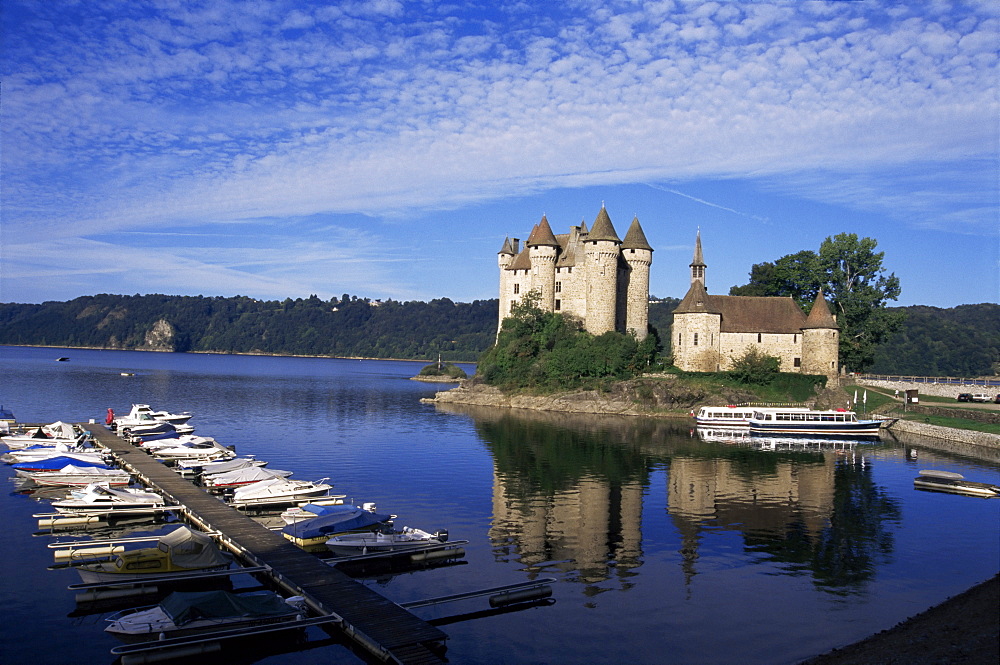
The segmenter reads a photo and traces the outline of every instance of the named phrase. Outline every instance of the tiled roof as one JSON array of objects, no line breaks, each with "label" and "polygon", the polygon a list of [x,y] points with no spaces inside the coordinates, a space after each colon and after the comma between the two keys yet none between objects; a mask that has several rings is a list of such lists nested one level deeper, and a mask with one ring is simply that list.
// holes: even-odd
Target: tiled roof
[{"label": "tiled roof", "polygon": [[826,329],[839,329],[839,326],[830,311],[822,289],[819,289],[818,293],[806,322],[802,327],[809,329],[825,328]]}]

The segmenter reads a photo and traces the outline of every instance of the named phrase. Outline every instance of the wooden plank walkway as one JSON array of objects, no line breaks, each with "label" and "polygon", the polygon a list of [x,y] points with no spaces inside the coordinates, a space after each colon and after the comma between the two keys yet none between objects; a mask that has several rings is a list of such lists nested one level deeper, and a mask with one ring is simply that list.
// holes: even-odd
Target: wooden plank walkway
[{"label": "wooden plank walkway", "polygon": [[113,453],[125,468],[176,504],[185,506],[184,512],[190,520],[208,530],[220,532],[222,541],[253,566],[268,566],[274,582],[293,594],[304,596],[320,613],[336,615],[344,619],[338,630],[379,659],[411,665],[430,665],[445,662],[437,653],[447,637],[445,633],[372,590],[299,548],[281,536],[227,505],[99,424],[81,424],[98,443]]}]

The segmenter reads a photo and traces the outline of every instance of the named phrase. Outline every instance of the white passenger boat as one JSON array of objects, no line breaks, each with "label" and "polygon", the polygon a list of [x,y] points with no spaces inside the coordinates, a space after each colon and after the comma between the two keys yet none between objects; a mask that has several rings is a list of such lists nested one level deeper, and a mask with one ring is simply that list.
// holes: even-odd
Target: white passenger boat
[{"label": "white passenger boat", "polygon": [[278,470],[252,466],[245,468],[220,473],[202,474],[202,485],[211,490],[219,491],[233,489],[275,478],[286,478],[292,475],[291,471]]},{"label": "white passenger boat", "polygon": [[231,504],[238,507],[243,507],[290,504],[328,495],[333,486],[325,483],[326,477],[316,482],[297,480],[286,478],[274,478],[238,488],[234,491]]},{"label": "white passenger boat", "polygon": [[757,434],[788,436],[827,436],[876,437],[884,421],[858,419],[855,412],[841,409],[831,410],[809,410],[778,408],[757,408],[748,422],[751,434]]},{"label": "white passenger boat", "polygon": [[126,486],[130,484],[132,478],[128,472],[118,469],[108,469],[97,467],[78,467],[71,464],[55,472],[37,472],[26,474],[35,484],[45,486],[84,486],[94,483],[105,484],[113,486]]},{"label": "white passenger boat", "polygon": [[118,489],[106,485],[93,483],[88,485],[82,490],[71,491],[72,498],[51,502],[54,509],[62,513],[70,513],[88,511],[100,511],[109,510],[123,514],[137,510],[143,511],[165,505],[165,499],[157,493],[126,487]]},{"label": "white passenger boat", "polygon": [[444,530],[433,533],[410,527],[404,527],[401,531],[385,532],[361,532],[347,533],[335,536],[327,540],[327,547],[335,554],[342,556],[348,556],[368,553],[385,552],[419,548],[424,546],[445,543],[448,539],[448,532]]},{"label": "white passenger boat", "polygon": [[295,621],[306,617],[306,604],[302,597],[296,596],[286,599],[271,591],[237,594],[221,590],[194,592],[174,592],[157,605],[121,611],[107,618],[110,623],[104,630],[126,643],[138,643],[241,628],[270,626],[287,623],[290,629],[295,628]]},{"label": "white passenger boat", "polygon": [[[691,413],[699,427],[740,427],[745,428],[749,426],[749,421],[753,416],[758,407],[748,406],[726,405],[728,406],[702,406],[697,413]],[[789,407],[784,411],[797,411],[808,412],[807,408]]]},{"label": "white passenger boat", "polygon": [[36,462],[61,457],[95,463],[105,463],[105,453],[90,449],[81,448],[75,445],[71,446],[60,445],[56,446],[39,446],[10,451],[2,456],[3,461],[12,464],[28,462]]}]

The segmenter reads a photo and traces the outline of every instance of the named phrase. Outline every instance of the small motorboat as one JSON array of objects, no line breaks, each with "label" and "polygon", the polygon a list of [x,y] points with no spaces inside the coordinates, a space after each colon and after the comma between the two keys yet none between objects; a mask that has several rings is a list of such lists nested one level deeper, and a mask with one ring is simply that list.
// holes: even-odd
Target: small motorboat
[{"label": "small motorboat", "polygon": [[159,447],[151,451],[154,457],[162,461],[196,460],[210,461],[215,460],[227,460],[236,457],[235,452],[210,439],[204,442],[187,442],[165,447]]},{"label": "small motorboat", "polygon": [[138,643],[247,627],[291,623],[306,617],[306,605],[302,597],[296,596],[286,599],[271,591],[238,594],[222,590],[193,592],[173,592],[158,605],[121,611],[108,617],[109,624],[104,630],[126,643]]},{"label": "small motorboat", "polygon": [[82,490],[71,491],[72,498],[51,502],[54,509],[61,513],[70,513],[88,511],[102,511],[109,510],[123,514],[136,510],[143,511],[165,505],[165,501],[163,497],[155,493],[127,487],[116,489],[107,485],[91,483]]},{"label": "small motorboat", "polygon": [[106,419],[106,424],[113,429],[121,431],[131,429],[136,426],[146,425],[154,421],[163,422],[175,425],[184,425],[193,415],[187,412],[177,413],[171,413],[163,410],[155,411],[147,404],[133,404],[128,414],[122,417],[116,417],[113,409],[109,408]]},{"label": "small motorboat", "polygon": [[404,527],[401,531],[383,532],[361,532],[347,533],[335,536],[327,540],[327,547],[335,554],[342,556],[349,556],[370,553],[385,552],[412,549],[448,542],[448,530],[441,530],[433,534],[416,528]]},{"label": "small motorboat", "polygon": [[16,434],[10,434],[0,437],[1,441],[11,450],[19,449],[43,443],[48,443],[52,444],[61,443],[72,445],[78,441],[81,435],[71,424],[58,421],[49,425],[33,428],[29,431]]},{"label": "small motorboat", "polygon": [[249,457],[235,458],[227,460],[215,460],[211,461],[197,460],[179,460],[173,468],[183,476],[189,477],[202,475],[206,476],[253,467],[266,467],[268,462]]},{"label": "small motorboat", "polygon": [[29,477],[41,473],[53,473],[62,471],[69,465],[73,465],[79,468],[98,468],[111,469],[100,456],[93,457],[65,454],[61,454],[41,459],[18,462],[11,465],[19,477]]},{"label": "small motorboat", "polygon": [[202,474],[202,486],[214,491],[221,491],[233,489],[244,486],[275,478],[286,478],[292,475],[291,471],[268,469],[257,466],[252,466],[220,473]]},{"label": "small motorboat", "polygon": [[232,556],[221,550],[212,537],[207,534],[182,526],[159,538],[156,546],[131,550],[114,555],[110,560],[85,563],[74,566],[84,583],[123,581],[146,577],[150,578],[177,573],[202,572],[226,569],[232,564]]},{"label": "small motorboat", "polygon": [[302,507],[303,512],[313,517],[290,523],[282,529],[282,536],[302,548],[322,547],[334,534],[345,534],[349,532],[364,531],[370,532],[374,529],[389,528],[394,515],[376,513],[375,503],[365,503],[362,507],[341,505],[329,506],[316,506],[309,503]]},{"label": "small motorboat", "polygon": [[1000,485],[966,480],[963,475],[958,473],[938,470],[920,470],[918,477],[914,479],[914,489],[960,494],[985,498],[1000,497]]},{"label": "small motorboat", "polygon": [[24,475],[37,485],[46,486],[84,486],[95,483],[113,486],[126,486],[131,483],[132,477],[127,471],[105,467],[81,467],[71,464],[57,471],[50,471],[29,473]]},{"label": "small motorboat", "polygon": [[292,504],[328,495],[333,486],[325,483],[327,477],[315,482],[298,480],[287,478],[272,478],[238,488],[234,492],[231,504],[237,507],[243,507]]},{"label": "small motorboat", "polygon": [[96,449],[75,445],[57,444],[59,445],[38,445],[7,452],[0,459],[11,464],[26,462],[34,462],[63,456],[85,461],[104,463],[104,454]]}]

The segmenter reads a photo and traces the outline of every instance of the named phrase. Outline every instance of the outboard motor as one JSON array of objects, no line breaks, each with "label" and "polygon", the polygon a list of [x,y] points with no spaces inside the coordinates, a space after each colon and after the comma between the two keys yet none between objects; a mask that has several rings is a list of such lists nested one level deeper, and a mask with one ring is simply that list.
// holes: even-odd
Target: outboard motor
[{"label": "outboard motor", "polygon": [[435,538],[442,542],[447,542],[449,534],[447,529],[441,529],[434,533]]}]

